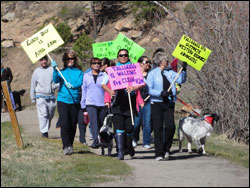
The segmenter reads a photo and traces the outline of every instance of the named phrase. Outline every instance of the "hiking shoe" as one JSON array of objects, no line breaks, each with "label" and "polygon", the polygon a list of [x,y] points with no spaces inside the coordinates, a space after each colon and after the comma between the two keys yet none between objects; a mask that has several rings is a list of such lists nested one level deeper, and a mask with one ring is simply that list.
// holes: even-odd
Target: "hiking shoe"
[{"label": "hiking shoe", "polygon": [[170,154],[168,153],[170,152],[166,152],[164,157],[166,161],[168,159],[169,159]]},{"label": "hiking shoe", "polygon": [[48,138],[48,132],[44,132],[46,133],[42,133],[42,138]]},{"label": "hiking shoe", "polygon": [[71,155],[73,153],[73,149],[70,145],[69,147],[65,147],[63,151],[64,151],[64,155]]},{"label": "hiking shoe", "polygon": [[143,149],[151,149],[151,146],[149,145],[145,145],[144,144]]},{"label": "hiking shoe", "polygon": [[73,152],[73,148],[74,147],[70,146],[69,147],[70,154],[74,153]]},{"label": "hiking shoe", "polygon": [[156,157],[155,160],[158,161],[162,161],[163,159],[163,157]]},{"label": "hiking shoe", "polygon": [[100,144],[93,143],[91,146],[91,148],[96,149],[98,149],[100,146]]},{"label": "hiking shoe", "polygon": [[87,142],[85,142],[81,143],[85,146],[88,146]]}]

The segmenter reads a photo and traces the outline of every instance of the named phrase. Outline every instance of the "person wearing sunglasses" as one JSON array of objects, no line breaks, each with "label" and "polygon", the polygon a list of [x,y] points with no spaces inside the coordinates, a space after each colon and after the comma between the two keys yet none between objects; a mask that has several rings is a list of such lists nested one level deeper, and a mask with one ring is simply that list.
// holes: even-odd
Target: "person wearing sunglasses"
[{"label": "person wearing sunglasses", "polygon": [[101,127],[103,123],[104,119],[107,114],[107,109],[105,108],[104,101],[104,90],[101,85],[105,73],[100,71],[101,67],[101,60],[98,58],[92,58],[90,62],[91,67],[92,71],[89,72],[84,75],[82,87],[82,92],[81,107],[83,110],[88,112],[91,127],[90,129],[92,134],[93,140],[91,147],[95,149],[95,148],[99,148],[98,134]]},{"label": "person wearing sunglasses", "polygon": [[52,61],[51,64],[54,69],[53,76],[53,81],[60,84],[59,90],[57,98],[57,107],[59,115],[59,119],[58,122],[60,122],[61,129],[60,129],[63,146],[63,150],[65,155],[71,155],[73,152],[73,144],[76,132],[76,126],[78,122],[78,114],[80,107],[80,100],[81,96],[80,93],[82,84],[83,76],[82,71],[77,68],[78,66],[76,53],[73,51],[68,51],[64,53],[62,60],[65,67],[61,71],[62,75],[63,75],[67,82],[66,83],[59,73],[55,68],[58,64],[54,61]]},{"label": "person wearing sunglasses", "polygon": [[[147,83],[146,85],[142,87],[139,89],[140,91],[141,96],[144,101],[144,105],[139,107],[140,111],[138,113],[135,117],[134,129],[133,136],[134,136],[133,141],[133,147],[136,147],[139,140],[140,126],[143,121],[143,148],[146,149],[150,149],[151,127],[151,108],[149,90]],[[138,63],[140,63],[141,67],[142,73],[145,79],[146,80],[149,70],[150,72],[151,66],[151,62],[147,56],[142,56],[138,59]]]},{"label": "person wearing sunglasses", "polygon": [[[113,118],[112,118],[114,126],[115,132],[116,143],[118,154],[117,158],[120,160],[124,160],[124,154],[128,154],[132,157],[136,154],[132,145],[132,139],[133,127],[131,119],[130,108],[129,104],[128,93],[130,93],[133,112],[134,115],[136,112],[136,101],[138,105],[139,103],[140,105],[143,101],[141,102],[136,91],[139,87],[132,86],[125,89],[121,89],[116,91],[112,91],[107,85],[109,81],[107,74],[106,76],[103,80],[102,85],[103,89],[109,93],[113,100],[112,99],[111,113],[114,114]],[[129,55],[128,50],[124,49],[122,49],[118,51],[117,57],[118,61],[116,65],[117,66],[126,65],[131,63],[129,59]]]}]

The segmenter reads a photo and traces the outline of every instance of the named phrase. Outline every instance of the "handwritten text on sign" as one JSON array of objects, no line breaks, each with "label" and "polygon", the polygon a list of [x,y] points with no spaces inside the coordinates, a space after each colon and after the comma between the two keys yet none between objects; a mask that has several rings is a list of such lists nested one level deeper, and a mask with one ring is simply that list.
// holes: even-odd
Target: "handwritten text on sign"
[{"label": "handwritten text on sign", "polygon": [[106,41],[108,42],[104,42],[96,43],[92,44],[93,51],[94,57],[96,57],[100,59],[104,58],[105,57],[109,59],[115,59],[117,56],[117,54],[112,51],[111,47],[113,43],[113,41]]},{"label": "handwritten text on sign", "polygon": [[212,51],[202,45],[190,38],[185,35],[183,35],[183,36],[172,54],[175,57],[183,61],[187,62],[187,64],[200,71],[202,67],[208,58],[208,57]]},{"label": "handwritten text on sign", "polygon": [[145,50],[144,48],[143,48],[139,45],[130,39],[128,38],[124,35],[120,33],[117,37],[113,42],[112,49],[112,50],[117,56],[118,51],[121,49],[127,49],[129,53],[129,57],[132,63],[137,63],[138,59],[142,56]]},{"label": "handwritten text on sign", "polygon": [[43,29],[36,33],[34,35],[23,42],[22,41],[21,45],[26,53],[34,64],[36,62],[44,56],[58,47],[64,43],[64,42],[61,38],[52,24],[49,24],[49,25],[43,28]]},{"label": "handwritten text on sign", "polygon": [[109,81],[111,86],[111,89],[114,90],[122,89],[126,88],[130,86],[135,86],[144,85],[144,79],[142,75],[141,68],[139,63],[135,63],[135,64],[124,65],[118,66],[109,67],[106,69],[109,77]]}]

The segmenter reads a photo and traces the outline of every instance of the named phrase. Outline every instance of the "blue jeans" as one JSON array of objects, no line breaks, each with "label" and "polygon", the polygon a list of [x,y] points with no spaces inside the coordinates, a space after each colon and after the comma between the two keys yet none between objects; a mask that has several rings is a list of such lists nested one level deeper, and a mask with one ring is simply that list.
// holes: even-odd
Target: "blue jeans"
[{"label": "blue jeans", "polygon": [[91,127],[91,130],[90,128],[93,138],[93,143],[91,144],[97,144],[99,143],[98,138],[99,131],[107,114],[107,110],[105,106],[101,107],[93,106],[89,105],[89,107],[87,104],[86,109],[88,113]]},{"label": "blue jeans", "polygon": [[134,129],[134,140],[138,141],[139,139],[140,126],[142,121],[143,121],[143,145],[150,145],[151,127],[151,105],[148,101],[148,103],[146,103],[144,107],[143,106],[142,110],[140,106],[140,110],[137,116],[135,116]]}]

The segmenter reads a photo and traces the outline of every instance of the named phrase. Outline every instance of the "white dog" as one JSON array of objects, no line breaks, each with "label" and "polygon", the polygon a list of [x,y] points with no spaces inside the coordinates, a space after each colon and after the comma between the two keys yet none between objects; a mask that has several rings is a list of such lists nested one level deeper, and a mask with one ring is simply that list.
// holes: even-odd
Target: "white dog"
[{"label": "white dog", "polygon": [[191,144],[193,140],[197,146],[198,150],[200,154],[206,154],[205,147],[206,136],[210,136],[210,134],[213,130],[214,122],[219,120],[220,116],[215,114],[207,114],[200,118],[188,117],[181,118],[179,121],[178,135],[179,145],[179,151],[181,151],[182,147],[182,142],[185,136],[187,138],[188,142],[188,152],[190,153],[192,152],[191,148]]}]

